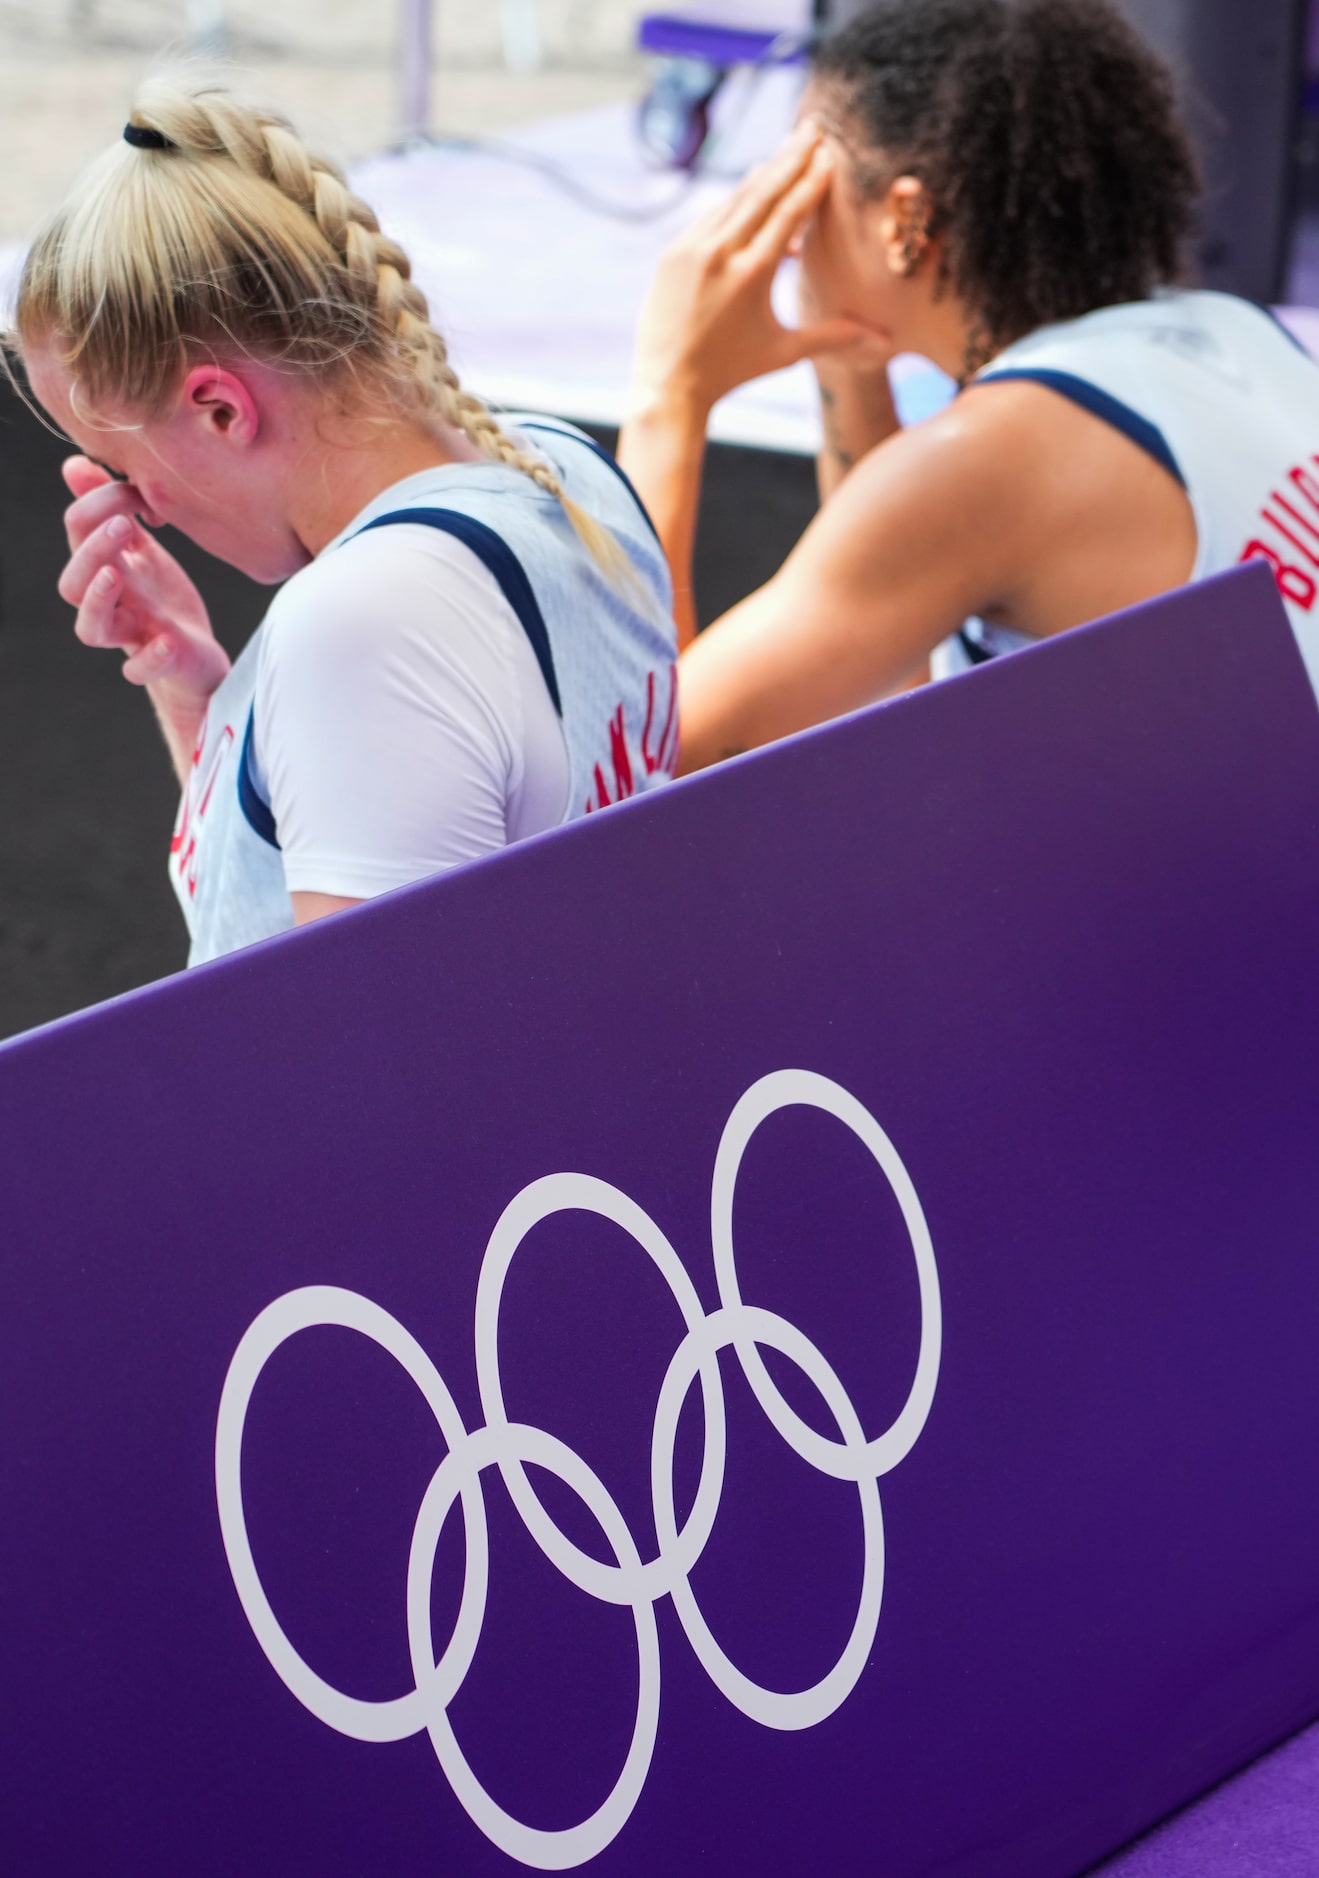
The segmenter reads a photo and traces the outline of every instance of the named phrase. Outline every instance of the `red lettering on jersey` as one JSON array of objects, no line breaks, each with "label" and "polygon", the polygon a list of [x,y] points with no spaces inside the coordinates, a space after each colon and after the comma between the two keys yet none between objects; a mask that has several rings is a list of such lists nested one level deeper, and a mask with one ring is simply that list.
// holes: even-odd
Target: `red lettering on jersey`
[{"label": "red lettering on jersey", "polygon": [[[1256,558],[1268,561],[1283,599],[1307,613],[1314,607],[1319,588],[1308,568],[1319,570],[1319,552],[1311,543],[1319,544],[1319,524],[1278,489],[1273,489],[1258,514],[1259,536],[1247,542],[1240,556],[1241,563]],[[1306,465],[1295,465],[1285,473],[1295,492],[1319,515],[1319,480]],[[1319,453],[1310,460],[1319,468]],[[1300,557],[1299,562],[1291,560],[1292,552]],[[1269,532],[1280,539],[1271,542]]]},{"label": "red lettering on jersey", "polygon": [[1317,592],[1315,580],[1303,569],[1285,564],[1280,554],[1261,541],[1255,540],[1248,543],[1240,558],[1243,563],[1254,558],[1264,559],[1270,564],[1278,587],[1284,598],[1308,611],[1313,607]]},{"label": "red lettering on jersey", "polygon": [[[653,742],[657,716],[657,677],[652,671],[647,677],[647,704],[640,745],[640,761],[647,777],[658,772],[672,775],[676,769],[677,747],[677,666],[669,666],[669,698],[658,744]],[[609,761],[613,779],[612,795],[601,764],[594,765],[594,792],[584,804],[584,813],[590,814],[634,795],[636,790],[636,770],[627,737],[626,707],[620,702],[608,725]]]},{"label": "red lettering on jersey", "polygon": [[651,754],[650,739],[653,726],[655,702],[655,676],[653,672],[647,676],[647,707],[641,742],[642,755],[647,774],[653,774],[658,765],[658,759]]},{"label": "red lettering on jersey", "polygon": [[1319,568],[1319,560],[1310,548],[1270,510],[1265,509],[1262,514],[1262,519],[1278,531],[1312,566]]},{"label": "red lettering on jersey", "polygon": [[190,897],[195,897],[197,888],[196,872],[193,863],[196,851],[196,838],[193,836],[188,838],[186,846],[178,863],[180,876],[187,888]]},{"label": "red lettering on jersey", "polygon": [[1319,482],[1303,466],[1297,466],[1289,472],[1290,479],[1299,491],[1319,510]]},{"label": "red lettering on jersey", "polygon": [[627,748],[624,705],[620,703],[609,727],[611,758],[617,794],[614,800],[621,801],[634,794],[634,781],[630,754]]},{"label": "red lettering on jersey", "polygon": [[204,726],[194,750],[189,777],[184,789],[179,811],[178,824],[171,840],[170,853],[175,854],[180,850],[187,834],[191,811],[191,801],[195,785],[193,773],[200,767],[205,731]]},{"label": "red lettering on jersey", "polygon": [[669,697],[664,725],[657,748],[652,750],[650,740],[654,719],[655,695],[655,674],[648,675],[648,704],[646,722],[642,740],[642,754],[648,775],[659,771],[671,775],[677,764],[669,759],[676,758],[676,746],[670,754],[668,747],[675,720],[678,681],[676,665],[669,668]]},{"label": "red lettering on jersey", "polygon": [[1278,491],[1273,491],[1273,500],[1306,532],[1319,541],[1319,526],[1299,510]]},{"label": "red lettering on jersey", "polygon": [[678,764],[680,721],[677,709],[678,693],[678,676],[676,665],[672,670],[672,682],[669,711],[666,723],[664,737],[661,744],[661,765],[665,773],[671,777],[676,776]]},{"label": "red lettering on jersey", "polygon": [[211,801],[224,762],[235,743],[235,732],[226,724],[216,740],[215,748],[203,772],[202,761],[207,733],[205,727],[195,753],[181,802],[177,824],[171,843],[171,856],[175,857],[179,875],[191,896],[195,896],[197,889],[197,849],[200,827]]}]

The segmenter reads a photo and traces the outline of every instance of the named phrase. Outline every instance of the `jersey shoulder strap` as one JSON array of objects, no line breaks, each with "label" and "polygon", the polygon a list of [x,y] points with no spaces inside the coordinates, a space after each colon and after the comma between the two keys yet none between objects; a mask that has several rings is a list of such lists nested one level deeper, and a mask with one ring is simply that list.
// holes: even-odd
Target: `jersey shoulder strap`
[{"label": "jersey shoulder strap", "polygon": [[629,496],[646,528],[658,545],[662,546],[657,528],[644,502],[627,473],[613,456],[593,438],[575,426],[564,421],[538,417],[534,418],[516,418],[511,421],[519,431],[557,437],[582,447],[609,470]]},{"label": "jersey shoulder strap", "polygon": [[[557,715],[563,717],[562,701],[548,633],[543,614],[525,570],[505,540],[491,527],[460,511],[429,507],[394,511],[368,522],[358,533],[398,524],[409,523],[431,527],[458,540],[479,558],[495,580],[525,632],[543,676]],[[238,788],[241,811],[254,833],[270,846],[279,849],[275,818],[256,781],[254,754],[255,705],[248,716],[238,773]]]},{"label": "jersey shoulder strap", "polygon": [[479,558],[495,580],[526,633],[558,716],[563,716],[561,695],[545,620],[530,581],[522,565],[505,540],[490,526],[461,511],[427,507],[390,512],[366,524],[358,534],[389,526],[408,523],[430,527],[455,538]]},{"label": "jersey shoulder strap", "polygon": [[1074,373],[1051,368],[1024,365],[987,370],[973,381],[976,386],[1010,382],[1033,382],[1055,392],[1118,430],[1155,460],[1184,488],[1186,484],[1184,475],[1162,431],[1128,405],[1099,386]]}]

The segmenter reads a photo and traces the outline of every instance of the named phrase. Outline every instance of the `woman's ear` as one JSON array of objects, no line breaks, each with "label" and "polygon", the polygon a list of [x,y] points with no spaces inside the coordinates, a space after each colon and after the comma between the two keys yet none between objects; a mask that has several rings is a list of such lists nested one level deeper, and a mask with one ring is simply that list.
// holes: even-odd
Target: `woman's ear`
[{"label": "woman's ear", "polygon": [[261,413],[253,393],[241,377],[214,364],[194,366],[185,379],[179,402],[180,414],[197,420],[209,434],[245,447],[255,441],[261,429]]},{"label": "woman's ear", "polygon": [[918,273],[930,250],[930,204],[924,185],[914,176],[902,175],[893,182],[880,205],[881,241],[890,272],[901,278],[911,278]]}]

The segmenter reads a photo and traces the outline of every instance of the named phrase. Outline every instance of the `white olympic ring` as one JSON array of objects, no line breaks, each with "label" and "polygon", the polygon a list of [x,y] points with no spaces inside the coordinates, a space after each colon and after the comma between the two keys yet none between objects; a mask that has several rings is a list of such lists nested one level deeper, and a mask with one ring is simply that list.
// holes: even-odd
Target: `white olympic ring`
[{"label": "white olympic ring", "polygon": [[[702,1667],[732,1705],[763,1726],[785,1731],[813,1727],[840,1708],[862,1675],[877,1631],[884,1581],[884,1530],[877,1482],[908,1455],[929,1418],[943,1347],[941,1299],[932,1242],[916,1191],[895,1147],[868,1111],[842,1087],[811,1071],[781,1071],[757,1081],[734,1107],[717,1150],[711,1198],[712,1243],[720,1306],[707,1315],[675,1248],[640,1206],[606,1182],[582,1174],[554,1174],[529,1184],[506,1208],[491,1234],[478,1282],[475,1318],[476,1369],[484,1426],[468,1431],[441,1376],[417,1340],[378,1304],[342,1288],[315,1285],[288,1293],[260,1312],[237,1346],[222,1391],[216,1430],[216,1490],[221,1532],[235,1587],[257,1641],[288,1690],[325,1725],[361,1742],[395,1742],[425,1731],[453,1793],[477,1827],[506,1855],[536,1870],[569,1870],[600,1854],[621,1832],[644,1790],[659,1726],[660,1666],[656,1603],[667,1596]],[[385,1350],[413,1380],[431,1410],[447,1450],[421,1499],[407,1567],[406,1615],[414,1688],[380,1702],[350,1697],[322,1679],[294,1649],[265,1595],[247,1533],[242,1487],[242,1444],[251,1395],[268,1360],[298,1331],[324,1326],[353,1329]],[[632,1610],[639,1658],[636,1721],[623,1768],[609,1796],[590,1818],[564,1831],[535,1830],[512,1817],[483,1789],[459,1748],[447,1714],[475,1659],[488,1599],[489,1547],[481,1474],[496,1466],[530,1537],[561,1574],[588,1597]],[[738,1173],[750,1138],[768,1116],[793,1105],[817,1108],[843,1122],[869,1150],[897,1198],[915,1258],[922,1316],[917,1363],[908,1399],[888,1431],[868,1439],[841,1381],[818,1349],[794,1324],[742,1300],[733,1247],[732,1212]],[[620,1225],[647,1253],[674,1296],[685,1330],[661,1384],[652,1435],[651,1481],[657,1555],[644,1560],[615,1500],[581,1456],[544,1430],[508,1419],[499,1364],[499,1315],[506,1279],[518,1249],[535,1224],[568,1209],[593,1213]],[[809,1689],[784,1693],[759,1686],[737,1669],[712,1635],[689,1582],[715,1526],[725,1474],[726,1428],[719,1353],[731,1347],[761,1410],[789,1448],[815,1470],[859,1489],[864,1555],[857,1618],[833,1669]],[[456,1501],[462,1506],[466,1551],[464,1584],[453,1632],[437,1658],[431,1624],[431,1586],[440,1535]],[[615,1561],[607,1565],[579,1548],[554,1524],[526,1474],[528,1463],[557,1477],[578,1496],[598,1523]],[[700,1378],[706,1439],[697,1490],[683,1529],[677,1527],[673,1472],[678,1423],[693,1384]],[[762,1346],[778,1351],[808,1376],[833,1418],[839,1438],[820,1435],[790,1407],[763,1364]]]}]

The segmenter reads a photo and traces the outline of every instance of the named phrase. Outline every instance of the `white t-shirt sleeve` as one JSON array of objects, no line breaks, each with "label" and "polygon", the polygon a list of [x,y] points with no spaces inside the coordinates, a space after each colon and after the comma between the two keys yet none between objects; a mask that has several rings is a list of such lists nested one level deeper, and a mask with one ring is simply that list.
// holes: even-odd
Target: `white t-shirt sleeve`
[{"label": "white t-shirt sleeve", "polygon": [[489,571],[460,541],[418,524],[401,524],[362,535],[330,551],[293,579],[272,605],[263,637],[256,687],[256,759],[275,816],[288,889],[366,899],[468,861],[563,820],[568,795],[568,760],[562,729],[526,634]]}]

